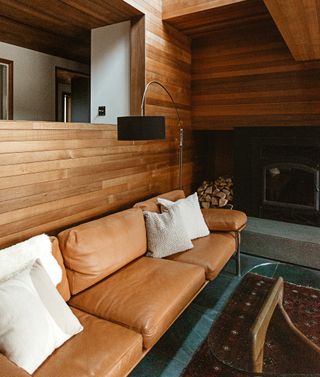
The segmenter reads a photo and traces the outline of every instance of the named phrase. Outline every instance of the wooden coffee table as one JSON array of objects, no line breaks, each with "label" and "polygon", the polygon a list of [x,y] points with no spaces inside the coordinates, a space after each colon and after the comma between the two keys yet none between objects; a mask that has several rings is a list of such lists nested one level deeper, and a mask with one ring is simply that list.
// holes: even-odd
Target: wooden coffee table
[{"label": "wooden coffee table", "polygon": [[238,286],[213,325],[208,336],[183,373],[183,377],[254,377],[259,376],[296,377],[320,377],[320,280],[313,285],[313,281],[305,276],[298,276],[295,272],[294,266],[290,270],[281,269],[282,265],[278,264],[278,273],[274,272],[270,263],[258,266],[243,276]]}]

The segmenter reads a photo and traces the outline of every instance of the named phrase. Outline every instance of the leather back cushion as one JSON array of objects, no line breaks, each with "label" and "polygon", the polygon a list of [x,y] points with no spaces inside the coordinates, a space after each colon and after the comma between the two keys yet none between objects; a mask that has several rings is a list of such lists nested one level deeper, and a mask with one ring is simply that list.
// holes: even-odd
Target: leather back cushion
[{"label": "leather back cushion", "polygon": [[185,198],[185,195],[183,190],[174,190],[154,197],[142,202],[139,202],[134,205],[134,208],[140,208],[144,211],[156,212],[159,213],[161,212],[160,207],[160,206],[157,202],[157,198],[163,198],[172,201],[177,201],[177,200]]},{"label": "leather back cushion", "polygon": [[62,270],[62,281],[58,284],[57,289],[66,302],[67,301],[68,301],[71,297],[69,285],[67,277],[66,271],[60,249],[58,239],[55,237],[50,237],[50,239],[52,243],[52,253],[55,258],[60,266]]},{"label": "leather back cushion", "polygon": [[135,208],[130,209],[107,216],[94,221],[88,222],[61,232],[58,236],[67,272],[71,293],[75,294],[91,286],[111,274],[138,257],[145,254],[147,247],[145,223],[141,209]]}]

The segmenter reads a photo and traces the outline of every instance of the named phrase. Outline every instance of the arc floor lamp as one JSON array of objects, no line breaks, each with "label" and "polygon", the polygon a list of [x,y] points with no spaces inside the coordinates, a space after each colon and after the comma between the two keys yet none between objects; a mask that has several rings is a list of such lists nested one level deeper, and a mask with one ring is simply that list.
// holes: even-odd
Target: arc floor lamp
[{"label": "arc floor lamp", "polygon": [[141,116],[126,116],[117,118],[118,134],[118,140],[156,140],[165,139],[165,116],[145,116],[145,102],[147,91],[151,85],[157,85],[164,89],[167,94],[168,94],[175,109],[177,117],[179,129],[179,188],[183,190],[183,129],[177,106],[172,96],[166,87],[160,82],[154,80],[147,83],[142,97],[141,108]]}]

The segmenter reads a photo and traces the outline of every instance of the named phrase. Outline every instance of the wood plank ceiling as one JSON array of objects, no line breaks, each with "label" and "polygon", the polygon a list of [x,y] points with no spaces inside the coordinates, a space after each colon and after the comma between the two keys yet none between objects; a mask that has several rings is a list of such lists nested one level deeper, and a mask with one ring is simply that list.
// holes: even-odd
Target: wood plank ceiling
[{"label": "wood plank ceiling", "polygon": [[215,8],[221,7],[246,1],[247,0],[162,0],[163,10],[163,19],[165,20],[174,18],[175,19],[179,17],[192,14],[203,11],[208,10]]},{"label": "wood plank ceiling", "polygon": [[[122,0],[53,0],[49,1],[45,0],[0,0],[0,41],[87,63],[90,61],[90,30],[99,27],[132,19],[143,14],[128,1]],[[218,30],[226,30],[231,27],[258,21],[270,17],[269,11],[295,59],[300,60],[309,60],[320,59],[320,41],[319,24],[320,0],[301,0],[297,1],[287,0],[163,0],[163,20],[192,38],[196,38]]]},{"label": "wood plank ceiling", "polygon": [[218,0],[203,1],[185,0],[179,1],[179,4],[165,0],[163,12],[163,20],[165,21],[192,38],[196,38],[203,37],[208,34],[220,30],[226,30],[226,33],[231,28],[262,20],[271,17],[262,0]]},{"label": "wood plank ceiling", "polygon": [[163,0],[163,20],[167,22],[192,38],[204,37],[207,33],[223,30],[227,31],[232,27],[244,26],[261,20],[262,21],[272,17],[275,23],[286,43],[294,59],[298,61],[304,61],[320,59],[320,0]]},{"label": "wood plank ceiling", "polygon": [[0,41],[62,57],[86,63],[90,62],[90,30],[96,28],[111,24],[129,20],[142,14],[136,9],[122,0],[93,0],[89,1],[85,0],[9,0],[0,0]]}]

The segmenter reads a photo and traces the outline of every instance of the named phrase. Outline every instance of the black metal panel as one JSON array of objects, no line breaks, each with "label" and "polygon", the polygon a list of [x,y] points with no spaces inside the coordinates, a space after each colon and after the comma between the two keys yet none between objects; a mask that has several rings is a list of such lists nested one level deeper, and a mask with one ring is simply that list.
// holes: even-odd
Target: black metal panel
[{"label": "black metal panel", "polygon": [[[269,218],[320,226],[319,197],[320,144],[320,127],[255,127],[251,128],[236,128],[235,133],[234,144],[235,168],[234,176],[235,188],[235,207],[244,211],[251,216]],[[304,166],[305,170],[313,173],[314,204],[308,207],[301,205],[283,205],[283,203],[270,203],[265,200],[265,170],[267,166],[277,166]]]},{"label": "black metal panel", "polygon": [[290,208],[310,209],[315,211],[319,211],[319,169],[308,166],[300,163],[284,162],[276,162],[262,167],[263,181],[263,195],[262,206],[266,205]]}]

